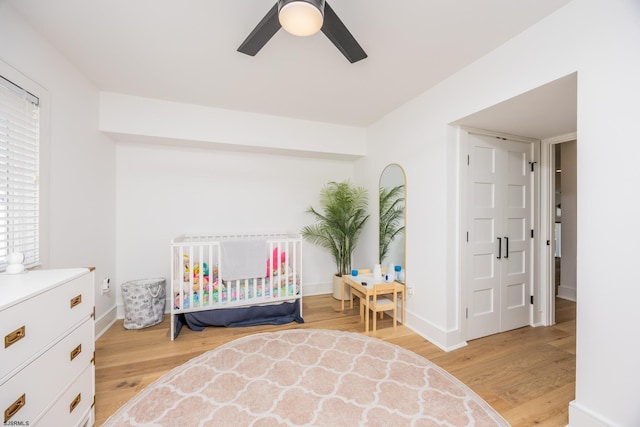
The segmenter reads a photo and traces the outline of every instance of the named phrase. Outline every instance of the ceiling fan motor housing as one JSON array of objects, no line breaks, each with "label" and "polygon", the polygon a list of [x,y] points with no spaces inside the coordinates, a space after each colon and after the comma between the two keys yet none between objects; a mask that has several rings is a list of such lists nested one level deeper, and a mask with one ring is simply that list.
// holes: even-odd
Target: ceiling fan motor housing
[{"label": "ceiling fan motor housing", "polygon": [[280,12],[284,6],[285,6],[290,3],[299,2],[304,3],[308,3],[317,8],[324,17],[324,12],[325,0],[278,0],[278,12]]},{"label": "ceiling fan motor housing", "polygon": [[280,0],[278,3],[278,20],[282,27],[288,32],[296,36],[310,36],[320,31],[324,23],[324,12],[325,0]]}]

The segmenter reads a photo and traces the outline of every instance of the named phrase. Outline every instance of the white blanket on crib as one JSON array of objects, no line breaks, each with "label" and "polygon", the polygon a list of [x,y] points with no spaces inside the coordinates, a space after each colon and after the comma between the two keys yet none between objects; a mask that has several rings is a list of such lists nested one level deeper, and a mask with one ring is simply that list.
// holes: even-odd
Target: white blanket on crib
[{"label": "white blanket on crib", "polygon": [[236,280],[240,279],[264,277],[266,273],[267,247],[267,242],[264,240],[229,240],[220,242],[221,257],[220,274],[222,280]]}]

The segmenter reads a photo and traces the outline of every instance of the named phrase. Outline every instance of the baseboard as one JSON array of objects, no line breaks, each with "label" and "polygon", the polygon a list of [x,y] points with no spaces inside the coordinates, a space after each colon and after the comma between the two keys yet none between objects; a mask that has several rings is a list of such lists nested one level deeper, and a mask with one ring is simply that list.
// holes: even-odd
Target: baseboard
[{"label": "baseboard", "polygon": [[577,290],[575,289],[559,286],[557,292],[557,297],[561,298],[575,302],[577,301]]},{"label": "baseboard", "polygon": [[404,325],[419,335],[446,352],[452,351],[466,346],[467,345],[466,341],[460,341],[458,337],[459,335],[459,331],[447,331],[442,329],[425,319],[418,316],[409,310],[406,310],[406,321]]},{"label": "baseboard", "polygon": [[[467,345],[466,341],[460,341],[459,337],[460,331],[445,331],[435,325],[407,310],[407,320],[404,324],[411,330],[445,351],[451,351],[463,347]],[[321,282],[319,283],[307,283],[303,285],[303,296],[311,296],[318,295],[333,294],[333,282]],[[123,305],[118,305],[118,318],[124,317],[124,309]],[[166,308],[170,308],[170,303],[168,300]]]},{"label": "baseboard", "polygon": [[[124,319],[124,312],[125,312],[123,303],[118,303],[117,306],[117,318],[120,319]],[[167,311],[167,307],[170,307],[169,302],[168,300],[165,306],[165,312]]]},{"label": "baseboard", "polygon": [[573,400],[569,404],[569,423],[566,427],[615,427],[615,424],[585,407]]},{"label": "baseboard", "polygon": [[[403,324],[417,334],[443,350],[448,352],[463,347],[467,345],[466,341],[460,341],[459,337],[460,331],[445,331],[425,319],[418,316],[412,312],[406,309],[406,322],[402,319]],[[333,282],[324,282],[326,283],[305,284],[303,288],[303,296],[308,296],[329,294],[333,294]]]},{"label": "baseboard", "polygon": [[95,338],[96,340],[105,332],[116,322],[117,318],[117,307],[115,306],[108,311],[98,319],[96,319],[94,324],[95,332]]},{"label": "baseboard", "polygon": [[332,282],[322,282],[324,283],[304,284],[303,287],[303,297],[308,296],[328,294],[333,294],[333,286]]}]

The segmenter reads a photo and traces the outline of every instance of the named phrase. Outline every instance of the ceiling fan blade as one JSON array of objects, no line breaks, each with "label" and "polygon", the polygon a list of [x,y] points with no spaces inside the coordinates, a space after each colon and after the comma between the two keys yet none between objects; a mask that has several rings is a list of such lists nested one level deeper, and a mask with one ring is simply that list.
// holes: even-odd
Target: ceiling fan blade
[{"label": "ceiling fan blade", "polygon": [[277,2],[267,13],[248,36],[237,50],[242,53],[252,56],[256,55],[281,27],[278,17],[278,7]]},{"label": "ceiling fan blade", "polygon": [[324,15],[324,22],[321,30],[343,54],[351,63],[359,61],[367,57],[367,55],[340,19],[329,5],[329,4],[325,2]]}]

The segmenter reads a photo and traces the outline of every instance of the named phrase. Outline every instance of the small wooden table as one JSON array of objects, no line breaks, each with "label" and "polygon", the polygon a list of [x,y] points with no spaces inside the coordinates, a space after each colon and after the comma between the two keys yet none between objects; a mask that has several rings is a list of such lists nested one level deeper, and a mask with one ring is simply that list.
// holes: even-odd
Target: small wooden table
[{"label": "small wooden table", "polygon": [[[342,290],[342,311],[344,311],[345,295],[345,286],[348,286],[353,289],[364,295],[365,301],[366,316],[365,319],[365,332],[369,332],[369,301],[375,284],[385,283],[384,278],[374,278],[372,274],[363,274],[355,277],[350,275],[343,275],[342,278],[343,285]],[[395,281],[397,288],[397,292],[401,295],[400,299],[401,309],[400,308],[402,322],[404,325],[405,315],[405,285],[399,282]],[[351,308],[353,308],[353,298],[351,295]],[[361,282],[366,282],[368,286],[363,286]]]}]

